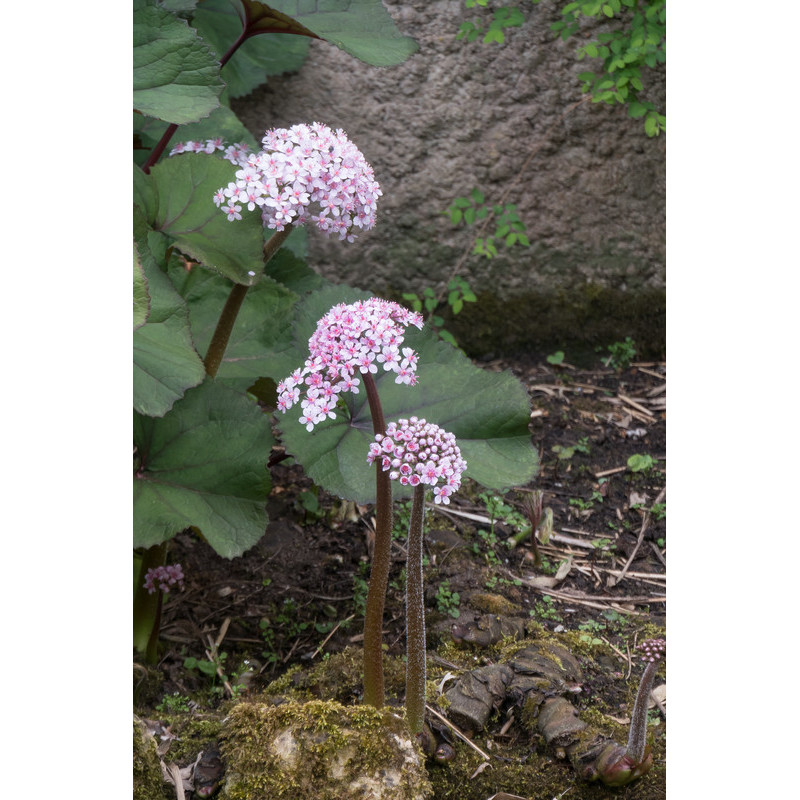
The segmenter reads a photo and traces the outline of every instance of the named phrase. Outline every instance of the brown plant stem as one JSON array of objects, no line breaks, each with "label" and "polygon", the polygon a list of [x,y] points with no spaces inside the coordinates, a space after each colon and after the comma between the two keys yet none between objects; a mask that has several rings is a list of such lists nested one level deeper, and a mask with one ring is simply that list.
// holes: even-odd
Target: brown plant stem
[{"label": "brown plant stem", "polygon": [[157,649],[160,626],[161,608],[161,590],[154,594],[149,593],[144,587],[144,581],[147,571],[152,568],[162,566],[166,563],[167,549],[167,542],[149,548],[143,552],[134,592],[133,609],[133,634],[134,648],[139,652],[144,653],[148,663],[154,664],[157,660]]},{"label": "brown plant stem", "polygon": [[[239,284],[234,284],[222,311],[207,351],[204,363],[207,375],[212,378],[216,376],[223,359],[228,343],[240,309],[250,286]],[[275,231],[263,247],[264,265],[274,256],[291,232],[292,228],[291,224],[285,227],[283,231]]]},{"label": "brown plant stem", "polygon": [[[364,702],[377,708],[382,708],[384,703],[384,689],[382,641],[383,614],[391,560],[391,534],[393,521],[391,480],[388,471],[383,471],[380,460],[376,460],[376,533],[365,612],[364,635]],[[385,433],[386,425],[375,382],[368,371],[364,376],[364,383],[373,423],[375,434]]]},{"label": "brown plant stem", "polygon": [[424,599],[423,592],[423,535],[425,488],[424,484],[418,484],[414,490],[407,545],[406,593],[407,654],[406,675],[406,712],[409,729],[414,736],[423,731],[425,710],[426,652]]},{"label": "brown plant stem", "polygon": [[648,663],[642,676],[635,700],[631,718],[626,754],[634,764],[638,764],[643,760],[646,747],[648,699],[652,688],[659,662],[655,661]]}]

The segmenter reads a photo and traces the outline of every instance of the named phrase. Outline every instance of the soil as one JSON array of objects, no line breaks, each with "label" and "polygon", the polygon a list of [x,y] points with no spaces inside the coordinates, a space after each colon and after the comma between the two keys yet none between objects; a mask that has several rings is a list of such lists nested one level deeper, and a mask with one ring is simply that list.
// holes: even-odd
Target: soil
[{"label": "soil", "polygon": [[[620,723],[627,719],[640,668],[629,656],[646,629],[665,628],[666,544],[666,367],[662,362],[635,363],[624,369],[586,369],[515,360],[479,364],[489,370],[510,369],[528,387],[531,399],[531,436],[542,460],[538,476],[527,486],[516,487],[503,495],[494,520],[482,494],[497,495],[467,481],[446,510],[438,507],[427,514],[426,607],[430,673],[438,663],[452,663],[450,625],[468,623],[487,611],[526,618],[550,633],[573,632],[588,642],[603,642],[610,654],[600,666],[586,664],[587,683],[573,702],[582,713],[602,701],[603,712]],[[309,668],[360,643],[374,509],[345,503],[313,486],[294,462],[287,459],[273,467],[268,529],[262,540],[242,557],[226,560],[188,530],[172,540],[169,561],[182,563],[186,589],[167,596],[162,621],[163,656],[146,681],[140,668],[134,709],[142,718],[166,719],[180,702],[194,714],[211,715],[235,692],[255,694],[294,667]],[[385,614],[384,639],[390,656],[402,657],[405,651],[403,577],[405,559],[402,504],[397,506],[398,524]],[[506,543],[520,530],[524,500],[535,490],[543,492],[543,506],[552,510],[553,528],[548,544],[538,543],[541,565],[537,567],[530,537],[510,550]],[[484,747],[491,741],[500,755],[509,741],[531,738],[502,714],[480,736]],[[646,797],[663,797],[665,708],[651,712],[658,741],[655,771],[661,776]],[[227,681],[186,666],[186,658],[209,661],[216,645]],[[567,576],[545,589],[534,585],[571,558]],[[608,790],[573,789],[568,797],[610,797]],[[651,464],[635,471],[627,462],[633,455],[651,456]],[[357,685],[348,697],[338,697],[343,702],[359,703]],[[624,790],[613,796],[639,797]]]}]

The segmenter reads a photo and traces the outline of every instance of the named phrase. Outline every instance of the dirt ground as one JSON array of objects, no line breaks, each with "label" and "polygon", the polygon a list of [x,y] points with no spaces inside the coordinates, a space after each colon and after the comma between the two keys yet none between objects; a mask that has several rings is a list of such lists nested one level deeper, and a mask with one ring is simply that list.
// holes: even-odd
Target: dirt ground
[{"label": "dirt ground", "polygon": [[[666,364],[635,363],[625,369],[583,369],[517,361],[480,364],[490,370],[510,369],[528,387],[531,399],[531,436],[542,460],[538,476],[528,485],[517,487],[500,496],[468,481],[447,508],[433,507],[427,518],[426,607],[430,664],[435,665],[438,649],[451,642],[450,625],[467,623],[488,610],[509,611],[554,632],[572,631],[607,644],[615,654],[603,670],[589,668],[583,692],[574,699],[579,710],[590,707],[600,692],[621,723],[630,712],[630,690],[624,679],[639,675],[631,654],[644,625],[666,626]],[[155,682],[137,694],[136,713],[159,720],[185,701],[192,713],[211,713],[234,693],[256,693],[297,664],[307,667],[360,642],[374,509],[346,504],[314,487],[290,460],[274,466],[267,535],[244,556],[227,561],[190,532],[174,539],[169,560],[182,563],[186,579],[184,591],[170,594],[165,605],[161,637],[164,648]],[[384,630],[389,655],[404,656],[404,505],[399,504]],[[543,508],[552,510],[552,532],[548,544],[538,544],[541,566],[536,566],[530,537],[511,548],[507,545],[524,524],[523,502],[535,489],[543,492]],[[483,733],[482,741],[522,736],[499,721]],[[666,719],[664,704],[652,713],[659,737],[665,736]],[[217,656],[224,675],[208,675],[199,665]],[[355,686],[349,701],[360,702]],[[579,796],[607,797],[602,791]]]}]

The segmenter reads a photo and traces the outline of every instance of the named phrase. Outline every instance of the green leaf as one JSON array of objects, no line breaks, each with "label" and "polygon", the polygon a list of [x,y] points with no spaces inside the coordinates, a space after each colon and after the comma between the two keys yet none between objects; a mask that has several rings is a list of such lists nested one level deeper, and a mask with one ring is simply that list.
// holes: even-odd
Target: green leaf
[{"label": "green leaf", "polygon": [[204,366],[193,345],[187,307],[155,260],[148,244],[146,229],[141,213],[134,209],[134,226],[135,246],[147,284],[150,299],[149,312],[146,323],[138,327],[133,334],[133,409],[144,415],[160,417],[169,411],[186,390],[201,383],[205,375]]},{"label": "green leaf", "polygon": [[[254,286],[249,289],[240,310],[216,378],[231,387],[243,392],[259,378],[269,377],[279,381],[295,368],[293,353],[285,354],[292,346],[292,324],[299,295],[266,275]],[[230,293],[231,285],[229,281],[209,271],[194,269],[188,274],[173,266],[170,276],[188,305],[194,340],[200,352],[206,352],[217,324],[220,313]],[[306,265],[283,247],[270,262],[274,270],[290,272],[294,269],[302,269]]]},{"label": "green leaf", "polygon": [[266,500],[271,485],[266,465],[273,442],[269,419],[245,396],[209,379],[186,394],[165,417],[158,420],[134,414],[134,441],[139,465],[134,478],[134,547],[149,547],[165,541],[190,526],[197,528],[219,555],[229,558],[241,555],[261,538],[267,525]]},{"label": "green leaf", "polygon": [[[227,106],[220,106],[208,117],[198,122],[182,126],[170,142],[170,146],[174,146],[177,142],[202,141],[219,137],[227,143],[244,143],[254,150],[258,150],[260,146],[252,135],[234,113]],[[142,163],[159,141],[166,130],[167,124],[161,121],[139,115],[134,115],[134,133],[138,135],[143,148],[134,152]]]},{"label": "green leaf", "polygon": [[146,279],[142,265],[138,247],[134,239],[133,264],[133,329],[134,331],[141,327],[147,320],[150,309],[150,301]]},{"label": "green leaf", "polygon": [[[307,58],[310,41],[309,35],[286,35],[282,33],[268,33],[249,38],[236,51],[235,55],[222,69],[221,76],[227,86],[228,97],[237,98],[248,94],[266,81],[267,77],[297,71]],[[242,32],[242,23],[240,16],[228,0],[203,0],[192,20],[192,25],[220,56],[224,55]],[[291,27],[301,32],[308,29],[295,24]]]},{"label": "green leaf", "polygon": [[133,169],[133,193],[134,207],[140,210],[146,223],[151,226],[157,214],[158,206],[158,201],[152,181],[149,175],[145,174],[141,168],[134,164]]},{"label": "green leaf", "polygon": [[234,179],[236,167],[221,157],[202,153],[188,153],[165,159],[153,166],[150,174],[157,197],[158,207],[153,226],[168,235],[182,252],[235,282],[250,286],[254,284],[263,270],[263,227],[259,211],[248,212],[244,206],[241,220],[229,221],[221,210],[213,202],[213,194]]},{"label": "green leaf", "polygon": [[175,124],[189,123],[207,117],[219,104],[219,97],[224,88],[219,72],[219,65],[213,53],[186,21],[161,8],[150,0],[135,0],[133,22],[133,85],[133,106],[142,113]]},{"label": "green leaf", "polygon": [[[321,39],[328,41],[353,56],[373,66],[392,66],[402,63],[418,50],[418,44],[410,37],[401,34],[380,0],[326,0],[322,2],[298,2],[294,0],[271,0],[268,5],[254,0],[231,0],[241,13],[269,20],[269,10],[275,10],[292,18]],[[270,23],[260,23],[260,30],[269,29]]]},{"label": "green leaf", "polygon": [[[419,352],[418,370],[419,384],[413,387],[395,384],[394,373],[381,372],[375,376],[386,422],[414,415],[434,422],[455,435],[468,465],[466,474],[487,487],[498,490],[529,482],[539,466],[528,428],[530,405],[526,390],[511,373],[490,373],[477,368],[460,352],[440,339],[427,325],[424,331],[408,330],[403,344]],[[373,438],[373,427],[364,390],[356,395],[349,393],[343,396],[344,406],[337,407],[337,418],[318,425],[311,434],[298,421],[300,409],[295,407],[279,419],[283,442],[315,482],[335,494],[361,503],[374,501],[375,473],[366,461],[369,445]],[[296,366],[301,366],[308,353],[305,343],[313,331],[317,320],[336,302],[353,302],[353,290],[342,299],[333,299],[343,287],[334,287],[323,295],[313,295],[304,302],[299,313],[305,321],[298,326],[296,336],[297,353]],[[395,492],[400,496],[409,495],[409,491],[398,485]],[[356,292],[362,298],[370,296]]]}]

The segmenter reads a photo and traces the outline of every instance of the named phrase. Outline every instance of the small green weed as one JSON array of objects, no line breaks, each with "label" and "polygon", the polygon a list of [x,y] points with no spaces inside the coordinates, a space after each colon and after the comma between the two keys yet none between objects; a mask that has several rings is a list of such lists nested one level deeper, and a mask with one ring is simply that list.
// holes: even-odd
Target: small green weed
[{"label": "small green weed", "polygon": [[[422,297],[415,293],[403,293],[403,299],[410,303],[412,310],[419,312],[426,311],[429,316],[429,321],[440,337],[454,346],[458,346],[455,339],[450,333],[442,328],[444,320],[441,316],[434,313],[440,304],[439,298],[431,287],[426,287],[422,293]],[[465,302],[476,302],[477,298],[466,280],[459,276],[455,276],[448,281],[447,292],[447,303],[454,315],[458,314],[463,308]]]},{"label": "small green weed", "polygon": [[628,458],[627,465],[631,472],[636,473],[643,473],[647,472],[653,468],[657,462],[650,454],[634,454]]},{"label": "small green weed", "polygon": [[449,614],[451,617],[458,618],[459,614],[460,596],[458,592],[451,591],[449,582],[446,578],[439,586],[436,595],[437,609],[442,613]]},{"label": "small green weed", "polygon": [[171,695],[164,695],[160,703],[156,706],[156,710],[162,713],[171,714],[190,711],[189,698],[176,691]]},{"label": "small green weed", "polygon": [[616,342],[608,347],[609,356],[601,361],[605,366],[611,366],[616,369],[621,370],[627,369],[630,365],[637,352],[635,343],[630,337],[626,337],[623,342]]},{"label": "small green weed", "polygon": [[537,601],[529,612],[530,616],[538,620],[542,620],[561,621],[561,616],[555,606],[555,602],[551,596],[546,594],[542,596],[541,601]]},{"label": "small green weed", "polygon": [[546,361],[550,364],[555,366],[559,366],[564,363],[565,355],[564,351],[556,351],[555,353],[551,354],[546,357]]},{"label": "small green weed", "polygon": [[485,587],[489,590],[494,591],[499,586],[520,586],[522,582],[520,579],[514,579],[512,580],[494,575],[485,582]]},{"label": "small green weed", "polygon": [[584,500],[581,498],[569,498],[569,505],[577,508],[580,510],[588,510],[593,508],[596,503],[603,503],[603,496],[599,491],[593,490],[590,499]]}]

